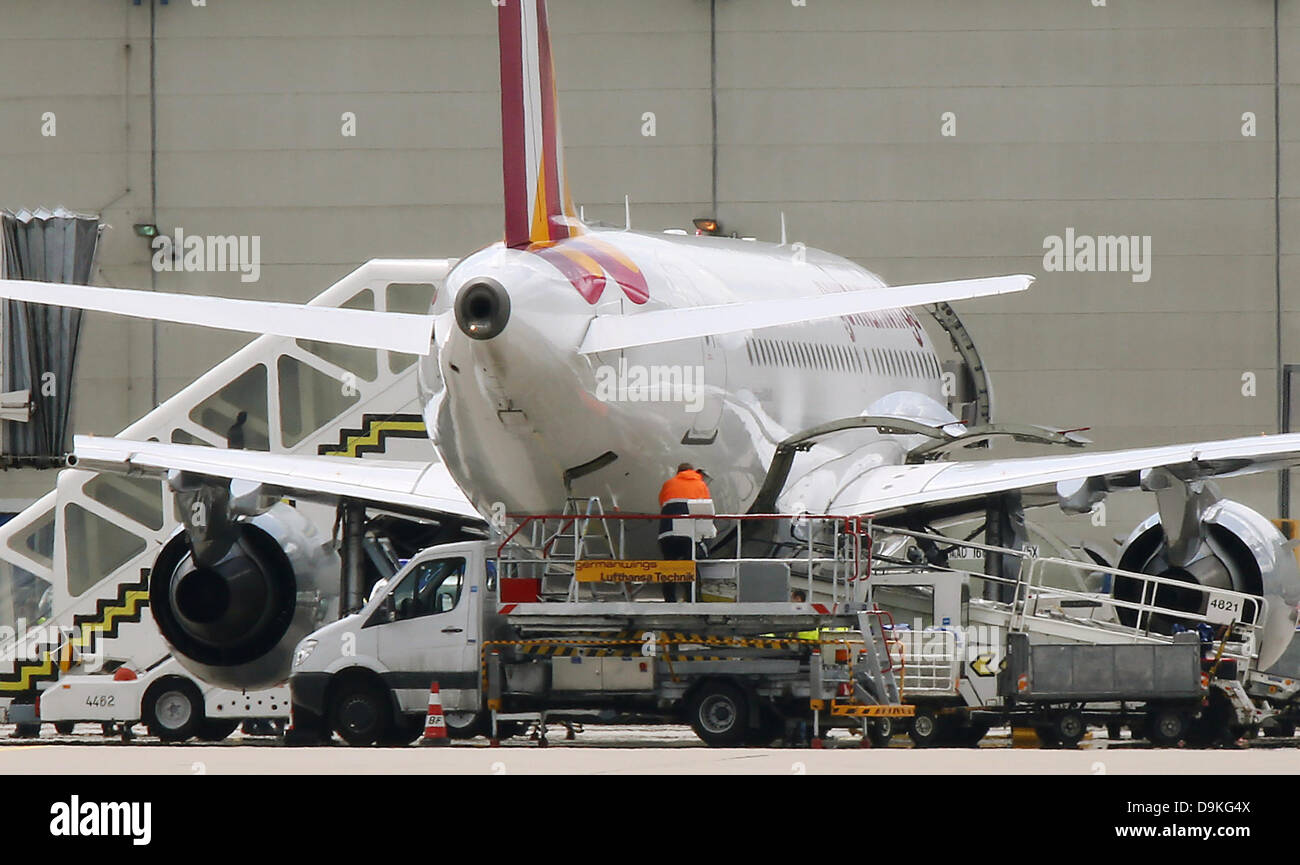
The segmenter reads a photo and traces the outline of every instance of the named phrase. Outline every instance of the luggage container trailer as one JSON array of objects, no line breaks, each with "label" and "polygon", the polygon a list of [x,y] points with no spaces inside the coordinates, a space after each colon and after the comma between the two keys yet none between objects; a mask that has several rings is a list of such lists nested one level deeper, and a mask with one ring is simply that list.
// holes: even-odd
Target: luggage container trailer
[{"label": "luggage container trailer", "polygon": [[[291,682],[295,732],[304,739],[335,732],[351,744],[410,742],[422,729],[432,684],[436,683],[450,737],[505,736],[520,717],[551,720],[687,722],[708,745],[762,745],[787,734],[817,737],[830,726],[865,727],[872,718],[911,715],[911,707],[900,705],[879,614],[852,602],[847,568],[838,574],[835,601],[793,602],[790,564],[771,559],[711,560],[735,585],[737,601],[661,601],[661,584],[694,569],[695,562],[630,561],[618,557],[616,542],[604,558],[584,558],[581,537],[590,532],[584,525],[572,550],[556,557],[554,542],[514,547],[510,541],[468,541],[423,550],[388,582],[376,587],[360,612],[316,631],[298,645]],[[800,566],[846,566],[848,545],[835,544],[828,556],[799,558]]]},{"label": "luggage container trailer", "polygon": [[1171,747],[1186,737],[1208,693],[1203,679],[1201,641],[1195,633],[1178,634],[1170,644],[1124,645],[1032,644],[1027,633],[1008,634],[1006,665],[998,677],[999,693],[1005,702],[1002,711],[976,713],[981,717],[1018,726],[1033,727],[1044,744],[1074,748],[1082,739],[1089,725],[1104,726],[1120,723],[1141,729],[1154,744]]}]

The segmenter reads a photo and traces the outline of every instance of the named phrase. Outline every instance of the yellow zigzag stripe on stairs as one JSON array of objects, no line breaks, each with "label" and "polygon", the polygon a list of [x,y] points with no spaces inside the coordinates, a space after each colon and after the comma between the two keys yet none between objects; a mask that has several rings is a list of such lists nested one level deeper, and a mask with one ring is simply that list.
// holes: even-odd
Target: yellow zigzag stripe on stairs
[{"label": "yellow zigzag stripe on stairs", "polygon": [[[75,617],[70,641],[74,649],[85,651],[93,650],[98,635],[115,636],[119,623],[132,623],[138,621],[148,601],[147,574],[140,582],[122,586],[118,597],[111,600],[100,600],[95,614]],[[11,694],[31,691],[40,681],[52,681],[58,678],[58,664],[53,653],[46,651],[41,661],[27,661],[16,664],[14,672],[0,677],[0,694]]]},{"label": "yellow zigzag stripe on stairs", "polygon": [[358,457],[368,453],[383,453],[386,447],[386,440],[390,437],[413,438],[423,437],[426,433],[426,427],[419,415],[401,415],[377,416],[365,415],[362,419],[363,429],[342,429],[338,445],[323,445],[318,448],[318,455],[333,456]]}]

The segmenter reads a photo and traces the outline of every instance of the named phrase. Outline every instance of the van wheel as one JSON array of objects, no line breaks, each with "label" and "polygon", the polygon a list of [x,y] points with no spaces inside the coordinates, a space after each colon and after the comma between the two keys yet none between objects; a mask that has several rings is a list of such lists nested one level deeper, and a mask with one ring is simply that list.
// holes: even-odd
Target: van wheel
[{"label": "van wheel", "polygon": [[372,745],[387,735],[392,724],[391,711],[387,695],[378,687],[363,681],[344,682],[334,697],[331,714],[331,722],[334,729],[348,744],[355,746]]},{"label": "van wheel", "polygon": [[183,742],[195,735],[204,720],[203,700],[198,688],[189,680],[177,678],[167,678],[151,686],[144,699],[142,718],[150,734],[165,742]]},{"label": "van wheel", "polygon": [[688,715],[689,723],[696,735],[708,745],[716,747],[733,747],[743,744],[747,732],[749,712],[748,701],[743,691],[732,683],[715,681],[704,683],[698,687],[688,703]]},{"label": "van wheel", "polygon": [[239,724],[239,720],[219,719],[211,719],[205,718],[197,727],[196,737],[204,741],[215,742],[224,740],[232,734]]}]

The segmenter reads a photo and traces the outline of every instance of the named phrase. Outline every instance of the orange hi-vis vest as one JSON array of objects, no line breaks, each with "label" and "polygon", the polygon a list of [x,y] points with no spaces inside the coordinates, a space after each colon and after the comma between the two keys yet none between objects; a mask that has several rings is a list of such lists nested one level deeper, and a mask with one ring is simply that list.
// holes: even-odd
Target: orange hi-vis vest
[{"label": "orange hi-vis vest", "polygon": [[[680,516],[690,513],[689,503],[693,501],[711,501],[711,493],[700,472],[696,470],[687,470],[678,473],[662,485],[659,497],[661,513],[667,516]],[[672,519],[661,520],[659,538],[674,536],[697,537],[696,533],[687,528],[675,527]]]},{"label": "orange hi-vis vest", "polygon": [[659,497],[659,502],[661,509],[669,503],[678,500],[685,502],[689,500],[708,500],[712,498],[708,487],[699,471],[695,470],[686,470],[677,474],[662,485]]}]

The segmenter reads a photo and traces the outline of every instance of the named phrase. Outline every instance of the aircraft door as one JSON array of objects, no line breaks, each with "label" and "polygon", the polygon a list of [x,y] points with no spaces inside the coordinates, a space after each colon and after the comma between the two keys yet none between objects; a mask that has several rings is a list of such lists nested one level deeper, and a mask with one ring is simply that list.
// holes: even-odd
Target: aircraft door
[{"label": "aircraft door", "polygon": [[693,400],[687,406],[688,413],[692,420],[691,425],[682,440],[682,444],[693,445],[711,444],[716,440],[723,410],[727,376],[726,356],[717,337],[705,337],[701,344],[701,362],[695,370],[683,370],[683,376],[689,374],[696,389]]}]

